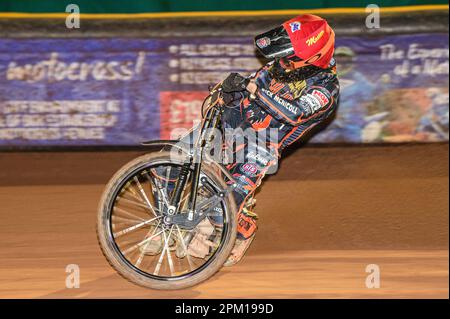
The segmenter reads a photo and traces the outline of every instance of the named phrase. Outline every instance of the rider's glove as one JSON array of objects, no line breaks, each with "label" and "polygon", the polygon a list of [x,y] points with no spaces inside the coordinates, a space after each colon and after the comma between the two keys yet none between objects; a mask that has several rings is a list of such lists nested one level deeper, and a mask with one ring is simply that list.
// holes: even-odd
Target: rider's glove
[{"label": "rider's glove", "polygon": [[233,105],[237,102],[235,101],[241,101],[244,95],[242,92],[234,92],[226,93],[228,92],[223,92],[222,97],[223,100],[225,105],[229,105],[227,106]]},{"label": "rider's glove", "polygon": [[237,73],[230,73],[230,75],[223,81],[222,86],[223,91],[227,93],[238,92],[244,91],[246,88],[250,80],[249,79],[244,77]]}]

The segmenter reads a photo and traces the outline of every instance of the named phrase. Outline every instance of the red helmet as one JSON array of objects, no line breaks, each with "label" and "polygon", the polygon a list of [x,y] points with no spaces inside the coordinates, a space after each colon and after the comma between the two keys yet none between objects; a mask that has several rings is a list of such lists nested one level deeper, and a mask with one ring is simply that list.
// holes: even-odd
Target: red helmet
[{"label": "red helmet", "polygon": [[327,68],[333,56],[334,50],[335,36],[334,32],[325,19],[312,15],[307,14],[299,16],[287,21],[278,27],[260,35],[255,38],[255,44],[261,52],[266,58],[286,58],[293,68],[298,68],[309,65],[313,65],[322,68]]}]

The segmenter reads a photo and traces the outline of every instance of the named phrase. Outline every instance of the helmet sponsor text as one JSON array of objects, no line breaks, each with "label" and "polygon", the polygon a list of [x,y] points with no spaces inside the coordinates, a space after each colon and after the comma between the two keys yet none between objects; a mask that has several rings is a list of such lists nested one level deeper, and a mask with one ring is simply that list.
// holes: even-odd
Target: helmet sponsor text
[{"label": "helmet sponsor text", "polygon": [[306,40],[306,44],[309,46],[310,46],[318,42],[323,36],[325,32],[324,31],[323,29],[317,36],[314,36]]}]

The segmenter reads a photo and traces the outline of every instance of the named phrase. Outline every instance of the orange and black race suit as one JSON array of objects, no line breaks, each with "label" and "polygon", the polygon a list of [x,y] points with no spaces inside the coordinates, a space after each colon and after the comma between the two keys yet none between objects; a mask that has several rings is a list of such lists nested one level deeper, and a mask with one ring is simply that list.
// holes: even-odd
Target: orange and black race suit
[{"label": "orange and black race suit", "polygon": [[[266,149],[261,149],[247,140],[239,148],[244,148],[245,160],[228,165],[228,169],[234,177],[238,184],[235,190],[234,195],[237,206],[241,209],[249,197],[256,189],[271,166],[275,164],[283,149],[305,136],[310,130],[332,115],[337,106],[339,95],[339,84],[334,65],[304,80],[287,83],[280,82],[273,78],[270,71],[273,64],[269,63],[250,77],[258,87],[255,96],[250,97],[248,92],[231,93],[226,98],[228,106],[222,118],[224,128],[240,128],[244,130],[249,129],[259,133],[261,130],[276,129],[278,134],[276,140],[267,141]],[[240,232],[241,237],[247,237],[245,233]]]}]

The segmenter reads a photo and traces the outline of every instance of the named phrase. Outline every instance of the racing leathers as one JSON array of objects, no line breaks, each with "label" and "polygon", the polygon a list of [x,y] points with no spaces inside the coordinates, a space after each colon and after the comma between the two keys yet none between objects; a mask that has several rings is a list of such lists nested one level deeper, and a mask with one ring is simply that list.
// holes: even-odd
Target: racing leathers
[{"label": "racing leathers", "polygon": [[[283,149],[305,136],[311,130],[333,114],[336,109],[339,97],[339,83],[336,74],[334,59],[329,67],[303,80],[296,80],[289,82],[282,82],[274,78],[270,71],[273,61],[248,78],[258,86],[254,95],[246,91],[225,94],[224,98],[226,106],[222,119],[224,128],[233,129],[241,129],[245,132],[251,131],[257,134],[272,129],[278,133],[275,139],[271,136],[266,140],[265,147],[261,147],[261,143],[256,146],[255,139],[245,138],[244,144],[235,146],[236,150],[243,151],[244,156],[242,160],[228,165],[227,168],[233,176],[237,184],[234,192],[234,196],[237,207],[241,210],[256,189],[267,172],[276,165]],[[253,234],[256,226],[250,217],[238,226],[238,238],[246,239]]]}]

